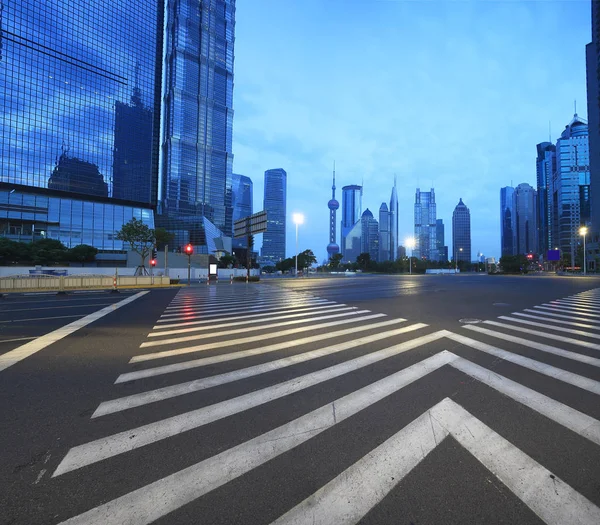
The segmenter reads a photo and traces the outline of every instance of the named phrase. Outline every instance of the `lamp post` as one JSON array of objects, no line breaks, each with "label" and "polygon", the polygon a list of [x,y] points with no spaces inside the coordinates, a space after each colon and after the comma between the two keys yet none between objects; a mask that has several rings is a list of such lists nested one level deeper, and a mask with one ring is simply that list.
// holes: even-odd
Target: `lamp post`
[{"label": "lamp post", "polygon": [[296,245],[295,268],[295,275],[297,278],[298,272],[298,226],[304,222],[304,216],[300,213],[294,213],[292,216],[293,221],[296,227]]},{"label": "lamp post", "polygon": [[406,248],[410,248],[411,251],[409,259],[409,275],[413,274],[412,273],[412,260],[413,250],[416,244],[416,240],[412,237],[405,239]]},{"label": "lamp post", "polygon": [[586,235],[588,231],[587,227],[580,227],[579,234],[583,236],[583,250],[584,254],[583,269],[583,274],[586,275],[587,266],[586,253]]},{"label": "lamp post", "polygon": [[[455,251],[455,273],[457,273],[457,256],[458,254],[456,250]],[[463,248],[459,248],[459,252],[462,252],[463,250]]]}]

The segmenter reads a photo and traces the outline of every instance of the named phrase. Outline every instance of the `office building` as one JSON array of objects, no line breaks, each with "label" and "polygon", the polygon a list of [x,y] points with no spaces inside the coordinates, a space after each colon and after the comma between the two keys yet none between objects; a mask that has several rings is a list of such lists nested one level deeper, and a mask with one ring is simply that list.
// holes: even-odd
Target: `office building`
[{"label": "office building", "polygon": [[501,256],[510,256],[515,255],[513,224],[513,205],[514,187],[502,187],[500,191],[500,217],[501,239]]},{"label": "office building", "polygon": [[453,248],[454,260],[460,262],[471,263],[471,229],[470,212],[468,208],[463,202],[461,198],[454,210],[452,220]]},{"label": "office building", "polygon": [[565,128],[556,144],[556,171],[553,178],[552,191],[552,209],[551,213],[552,225],[552,243],[561,250],[562,254],[570,254],[572,266],[574,266],[576,249],[580,241],[579,230],[582,225],[588,225],[590,221],[590,176],[588,130],[587,122],[575,114],[572,120]]},{"label": "office building", "polygon": [[[353,244],[355,235],[353,234],[352,239],[347,243],[346,238],[350,232],[359,221],[362,213],[362,186],[356,185],[347,185],[342,188],[342,216],[340,232],[341,238],[341,248],[344,261],[355,262],[355,259],[352,259],[354,252]],[[353,252],[348,255],[346,253],[346,246]]]},{"label": "office building", "polygon": [[268,262],[274,265],[278,262],[285,259],[286,239],[286,203],[287,181],[287,174],[285,170],[281,168],[265,170],[264,181],[264,201],[263,208],[267,213],[267,231],[263,233],[263,242],[261,254],[263,261]]},{"label": "office building", "polygon": [[[253,184],[251,179],[246,176],[238,174],[232,174],[232,196],[233,218],[233,222],[249,216],[253,214]],[[247,248],[247,241],[245,237],[233,239],[232,244],[232,248]]]},{"label": "office building", "polygon": [[[160,106],[159,81],[161,64],[156,51],[162,47],[164,3],[160,0],[145,0],[120,4],[117,17],[114,7],[104,2],[89,2],[81,0],[12,0],[1,2],[0,65],[0,181],[2,192],[8,192],[1,229],[18,239],[55,238],[70,246],[82,243],[90,244],[101,250],[123,250],[122,243],[112,241],[115,232],[134,215],[153,227],[152,207],[156,202],[156,194],[147,190],[157,185]],[[138,118],[138,108],[143,108],[144,118]]]},{"label": "office building", "polygon": [[162,125],[160,145],[160,166],[158,190],[158,221],[175,235],[175,244],[182,245],[188,242],[195,246],[197,253],[211,252],[210,243],[217,238],[222,243],[232,235],[232,169],[233,77],[234,53],[235,0],[213,0],[209,1],[180,0],[167,2],[165,26],[165,41],[160,62],[165,64],[162,82]]},{"label": "office building", "polygon": [[380,207],[379,212],[379,248],[378,261],[383,261],[392,260],[395,258],[395,254],[392,255],[390,248],[391,235],[390,228],[390,223],[391,215],[385,202],[383,202]]},{"label": "office building", "polygon": [[596,0],[591,0],[591,9],[592,41],[586,47],[587,106],[589,143],[590,198],[591,202],[591,234],[595,240],[600,234],[600,3]]},{"label": "office building", "polygon": [[389,242],[390,250],[390,259],[395,261],[396,257],[397,247],[399,246],[398,231],[399,212],[397,191],[396,186],[396,177],[394,177],[394,185],[392,189],[389,208],[389,218],[390,244]]},{"label": "office building", "polygon": [[522,183],[517,186],[514,191],[513,200],[514,220],[513,218],[514,246],[516,254],[535,254],[538,245],[537,236],[537,192],[533,187],[526,183]]},{"label": "office building", "polygon": [[378,235],[379,226],[371,211],[367,208],[361,217],[361,253],[368,253],[371,260],[377,262],[379,255],[379,233]]},{"label": "office building", "polygon": [[330,212],[329,233],[329,242],[327,249],[328,257],[330,258],[340,252],[340,248],[336,241],[336,229],[337,221],[336,217],[339,204],[335,197],[335,192],[336,188],[335,183],[335,164],[334,162],[332,189],[332,196],[328,203],[328,208]]},{"label": "office building", "polygon": [[442,219],[436,219],[436,249],[438,256],[438,262],[448,262],[448,253],[447,246],[445,246],[445,227]]},{"label": "office building", "polygon": [[438,261],[439,257],[437,250],[436,229],[436,214],[435,193],[433,188],[428,192],[422,192],[417,188],[415,197],[414,216],[415,247],[413,251],[413,256],[419,259]]},{"label": "office building", "polygon": [[552,177],[556,170],[556,146],[549,142],[543,142],[537,145],[536,169],[537,189],[537,221],[538,237],[537,252],[544,260],[547,256],[547,251],[553,249],[551,225],[552,221],[551,215],[552,209],[549,189],[552,184]]}]

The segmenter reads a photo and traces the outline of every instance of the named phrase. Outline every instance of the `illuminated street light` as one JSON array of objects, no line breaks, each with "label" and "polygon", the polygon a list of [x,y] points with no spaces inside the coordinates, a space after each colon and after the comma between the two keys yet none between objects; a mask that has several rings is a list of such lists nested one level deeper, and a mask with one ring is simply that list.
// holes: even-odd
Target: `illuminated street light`
[{"label": "illuminated street light", "polygon": [[411,249],[411,254],[409,258],[409,274],[412,274],[412,261],[411,261],[413,253],[413,250],[416,245],[416,241],[414,237],[410,237],[405,240],[406,247]]},{"label": "illuminated street light", "polygon": [[300,213],[295,213],[291,216],[293,221],[296,226],[296,246],[295,269],[295,274],[297,277],[298,273],[298,227],[299,225],[304,223],[304,215]]},{"label": "illuminated street light", "polygon": [[585,276],[586,274],[587,267],[586,252],[586,236],[588,231],[587,227],[584,226],[579,229],[579,234],[583,236],[584,243],[583,245],[584,257],[583,272]]}]

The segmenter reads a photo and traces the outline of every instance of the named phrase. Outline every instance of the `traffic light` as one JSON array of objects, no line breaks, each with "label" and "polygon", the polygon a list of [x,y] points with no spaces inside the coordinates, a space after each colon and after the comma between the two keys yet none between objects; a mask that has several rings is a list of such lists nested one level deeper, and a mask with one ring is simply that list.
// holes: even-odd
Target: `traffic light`
[{"label": "traffic light", "polygon": [[152,252],[151,259],[156,260],[157,258],[157,251],[155,246],[152,250]]},{"label": "traffic light", "polygon": [[194,250],[192,245],[188,243],[185,247],[185,253],[190,256],[193,254]]},{"label": "traffic light", "polygon": [[155,258],[152,258],[150,261],[150,265],[153,267],[155,267],[157,262]]}]

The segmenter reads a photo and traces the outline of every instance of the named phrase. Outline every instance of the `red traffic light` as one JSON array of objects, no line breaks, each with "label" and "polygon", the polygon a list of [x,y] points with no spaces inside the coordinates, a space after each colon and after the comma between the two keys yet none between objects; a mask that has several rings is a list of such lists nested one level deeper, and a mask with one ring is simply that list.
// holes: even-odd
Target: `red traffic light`
[{"label": "red traffic light", "polygon": [[152,259],[150,260],[150,264],[152,267],[156,266],[156,261],[157,263],[156,259]]},{"label": "red traffic light", "polygon": [[185,247],[185,253],[189,255],[192,255],[194,251],[193,248],[194,247],[190,244],[187,244]]},{"label": "red traffic light", "polygon": [[528,253],[527,258],[531,260],[532,258],[533,260],[533,255],[531,254],[529,254]]}]

